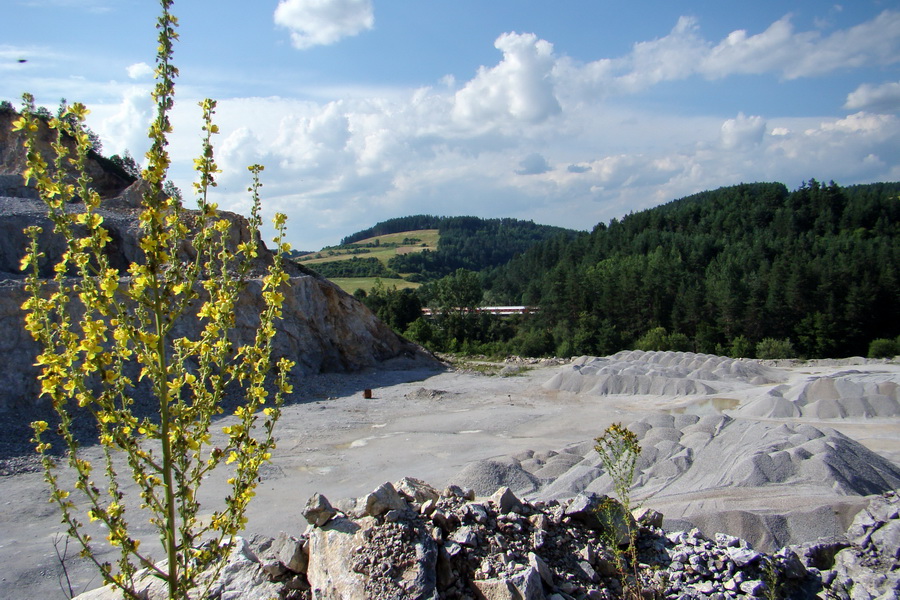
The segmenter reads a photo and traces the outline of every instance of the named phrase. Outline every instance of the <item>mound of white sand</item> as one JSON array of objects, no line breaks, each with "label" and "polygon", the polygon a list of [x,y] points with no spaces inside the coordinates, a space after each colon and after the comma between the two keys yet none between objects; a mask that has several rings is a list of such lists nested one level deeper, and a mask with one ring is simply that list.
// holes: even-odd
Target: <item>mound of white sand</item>
[{"label": "mound of white sand", "polygon": [[862,418],[884,418],[900,416],[900,374],[892,372],[864,372],[851,370],[820,377],[813,377],[792,386],[777,386],[765,396],[757,399],[742,407],[739,411],[741,415],[768,418],[806,417],[818,419]]},{"label": "mound of white sand", "polygon": [[464,488],[472,488],[476,494],[483,496],[493,494],[499,487],[506,486],[520,494],[532,493],[538,489],[540,481],[526,470],[517,459],[510,457],[477,461],[466,466],[453,478],[452,482]]},{"label": "mound of white sand", "polygon": [[713,355],[678,352],[646,352],[635,350],[621,352],[605,358],[583,356],[564,367],[543,386],[548,389],[599,395],[707,395],[746,386],[780,382],[785,380],[785,374],[777,369],[763,366],[754,361],[737,360]]},{"label": "mound of white sand", "polygon": [[[736,419],[722,415],[703,417],[657,413],[627,426],[638,435],[643,450],[637,464],[633,497],[646,499],[648,505],[662,510],[669,517],[745,537],[765,547],[802,542],[844,531],[860,497],[900,488],[900,467],[835,430],[803,424],[778,424]],[[614,488],[591,441],[555,452],[539,454],[526,452],[505,460],[483,461],[469,465],[454,482],[476,489],[478,494],[489,494],[501,484],[533,497],[547,500],[573,497],[583,491],[611,494]],[[802,506],[797,506],[797,495],[801,490],[805,499]],[[850,512],[831,509],[840,503]]]}]

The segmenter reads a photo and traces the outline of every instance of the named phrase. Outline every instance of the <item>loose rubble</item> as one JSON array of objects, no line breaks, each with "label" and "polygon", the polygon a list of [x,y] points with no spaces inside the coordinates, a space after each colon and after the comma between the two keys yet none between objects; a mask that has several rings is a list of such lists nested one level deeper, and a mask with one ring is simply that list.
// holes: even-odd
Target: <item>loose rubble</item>
[{"label": "loose rubble", "polygon": [[[647,600],[721,600],[767,598],[785,599],[896,600],[900,592],[900,498],[894,491],[877,497],[856,517],[846,536],[782,549],[771,555],[756,551],[744,540],[720,533],[706,538],[699,530],[668,532],[661,529],[662,515],[646,507],[627,516],[616,501],[587,492],[569,500],[525,502],[504,487],[488,498],[476,498],[473,491],[451,486],[441,492],[418,480],[407,478],[393,484],[387,482],[362,499],[340,503],[341,511],[318,493],[312,497],[303,513],[310,525],[302,535],[240,540],[209,598],[225,599],[344,600],[388,599],[433,600],[609,600],[626,597],[623,584]],[[635,530],[638,566],[620,574],[615,553],[628,548],[628,531],[617,549],[609,544],[618,534],[604,529],[609,520],[595,510],[601,505],[621,511],[619,526]],[[107,588],[79,596],[77,600],[101,600],[121,597]],[[147,600],[165,597],[149,587]]]}]

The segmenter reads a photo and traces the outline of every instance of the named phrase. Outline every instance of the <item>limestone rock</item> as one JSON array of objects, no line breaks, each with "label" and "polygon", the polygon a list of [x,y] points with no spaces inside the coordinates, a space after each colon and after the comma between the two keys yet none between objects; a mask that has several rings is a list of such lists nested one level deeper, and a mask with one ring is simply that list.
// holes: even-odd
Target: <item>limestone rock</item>
[{"label": "limestone rock", "polygon": [[372,518],[355,521],[340,517],[331,520],[326,526],[316,528],[309,533],[310,554],[307,575],[314,596],[323,600],[362,600],[367,598],[365,589],[366,583],[363,575],[346,567],[351,563],[356,548],[365,544],[365,533],[376,525]]},{"label": "limestone rock", "polygon": [[377,526],[374,517],[365,517],[357,521],[341,518],[335,519],[323,528],[314,528],[310,534],[310,559],[307,576],[314,598],[325,600],[362,600],[372,598],[396,598],[423,599],[432,597],[437,585],[438,548],[434,541],[420,522],[410,521],[392,522]]},{"label": "limestone rock", "polygon": [[477,597],[483,600],[546,600],[540,576],[535,568],[529,568],[508,578],[498,578],[474,581],[474,586],[477,591]]},{"label": "limestone rock", "polygon": [[[290,278],[286,285],[282,320],[276,322],[276,334],[273,344],[273,358],[287,357],[297,363],[291,375],[294,379],[327,371],[355,371],[391,360],[406,360],[423,366],[439,364],[420,348],[400,338],[376,317],[366,306],[330,282],[291,262],[287,267]],[[17,445],[22,453],[31,450],[29,421],[47,418],[52,410],[47,402],[38,399],[37,368],[33,365],[39,348],[24,329],[24,317],[21,306],[28,296],[19,267],[27,241],[22,231],[27,226],[40,225],[44,232],[39,239],[43,252],[49,257],[41,263],[46,275],[52,275],[52,260],[66,251],[62,240],[53,233],[41,201],[28,199],[0,197],[0,320],[4,333],[0,343],[0,413],[17,413],[16,425],[9,428],[0,444]],[[142,260],[143,254],[138,245],[138,211],[130,208],[101,208],[99,212],[112,239],[108,249],[111,265],[125,275],[128,265]],[[234,309],[237,317],[231,341],[236,344],[245,344],[253,341],[263,303],[261,274],[270,253],[264,251]],[[235,245],[249,239],[246,218],[230,213],[221,214],[233,223],[231,244]],[[188,316],[175,324],[174,335],[197,339],[202,330],[200,322]],[[137,387],[132,395],[137,411],[152,409],[153,401],[146,389]]]},{"label": "limestone rock", "polygon": [[316,492],[308,501],[303,513],[304,517],[309,524],[320,527],[324,525],[338,513],[332,506],[326,497]]},{"label": "limestone rock", "polygon": [[838,595],[842,592],[852,598],[886,598],[900,590],[900,570],[898,566],[898,537],[900,533],[900,496],[895,492],[889,492],[872,500],[867,508],[858,514],[848,530],[848,537],[854,544],[838,552],[834,557],[835,582],[832,587]]},{"label": "limestone rock", "polygon": [[403,499],[390,482],[386,482],[367,495],[365,499],[366,514],[375,517],[381,516],[390,511],[395,510],[404,511],[409,509],[407,502]]},{"label": "limestone rock", "polygon": [[[519,512],[504,512],[498,501],[470,501],[464,493],[448,493],[433,501],[431,517],[420,511],[391,509],[394,519],[370,516],[355,518],[339,516],[308,530],[308,544],[283,532],[276,540],[239,542],[214,587],[216,599],[277,597],[319,600],[358,600],[376,598],[403,600],[469,600],[473,599],[564,600],[579,598],[607,600],[623,596],[614,551],[590,519],[601,497],[585,497],[567,504],[556,501],[519,501]],[[788,600],[830,598],[895,600],[900,578],[896,568],[894,539],[899,499],[892,493],[875,498],[853,525],[855,544],[823,540],[820,549],[784,548],[771,555],[753,550],[745,540],[721,533],[709,539],[698,529],[667,533],[653,526],[636,529],[635,546],[641,597],[656,600],[781,598]],[[154,591],[160,582],[145,576],[140,583],[149,600],[165,597],[165,591]],[[83,596],[78,600],[119,600],[102,589]],[[394,487],[384,484],[380,494],[400,496]],[[305,547],[310,555],[303,576],[303,557]],[[439,526],[433,517],[441,514]]]},{"label": "limestone rock", "polygon": [[[224,567],[210,587],[209,597],[224,600],[267,600],[278,597],[283,586],[277,583],[271,582],[263,569],[257,556],[246,539],[238,537]],[[138,593],[148,600],[168,600],[168,589],[163,581],[153,576],[146,570],[142,570],[136,576]],[[123,600],[123,594],[119,590],[108,585],[77,596],[75,600]],[[164,569],[165,563],[158,565]]]},{"label": "limestone rock", "polygon": [[565,516],[578,520],[594,530],[603,532],[621,546],[629,544],[631,540],[631,536],[637,527],[633,517],[624,508],[621,503],[607,496],[589,492],[580,494],[573,499],[565,511]]},{"label": "limestone rock", "polygon": [[394,486],[397,491],[411,501],[415,502],[422,505],[429,501],[436,502],[441,494],[434,488],[428,484],[416,478],[405,477],[398,482]]},{"label": "limestone rock", "polygon": [[278,560],[286,569],[294,573],[301,574],[305,574],[308,564],[308,556],[305,541],[289,535],[282,531],[275,539],[271,547],[270,551],[274,558]]},{"label": "limestone rock", "polygon": [[504,486],[500,488],[490,497],[490,501],[493,502],[500,512],[504,514],[512,511],[521,510],[521,502],[512,491],[510,488]]}]

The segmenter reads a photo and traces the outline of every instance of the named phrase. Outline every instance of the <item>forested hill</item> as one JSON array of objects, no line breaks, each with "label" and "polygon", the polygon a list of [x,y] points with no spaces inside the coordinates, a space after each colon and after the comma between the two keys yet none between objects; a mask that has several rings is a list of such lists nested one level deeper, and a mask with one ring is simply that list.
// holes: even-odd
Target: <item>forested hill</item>
[{"label": "forested hill", "polygon": [[398,255],[390,259],[387,266],[395,272],[407,274],[406,278],[412,281],[426,281],[439,278],[461,268],[477,271],[501,265],[541,241],[560,236],[564,239],[571,239],[576,235],[576,231],[509,218],[497,219],[483,219],[475,217],[436,217],[428,215],[417,215],[384,221],[368,229],[344,238],[342,245],[377,236],[421,229],[438,229],[440,236],[436,251],[427,251]]},{"label": "forested hill", "polygon": [[568,354],[602,354],[626,346],[653,330],[694,350],[705,351],[754,344],[764,339],[790,340],[798,353],[809,357],[865,354],[870,340],[900,335],[900,182],[843,187],[811,181],[792,193],[780,183],[746,184],[700,193],[602,225],[573,239],[560,236],[542,243],[486,275],[483,283],[493,303],[540,305],[539,321],[532,326],[544,336],[543,344]]},{"label": "forested hill", "polygon": [[352,244],[359,241],[380,236],[411,231],[429,229],[439,229],[440,222],[443,218],[430,215],[415,215],[390,219],[378,223],[372,227],[363,230],[350,235],[342,239],[341,246]]}]

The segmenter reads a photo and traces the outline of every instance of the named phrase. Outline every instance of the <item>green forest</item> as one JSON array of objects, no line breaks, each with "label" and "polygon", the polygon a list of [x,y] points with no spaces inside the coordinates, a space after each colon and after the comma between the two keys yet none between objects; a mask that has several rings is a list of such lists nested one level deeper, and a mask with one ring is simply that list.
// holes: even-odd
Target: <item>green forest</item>
[{"label": "green forest", "polygon": [[[427,265],[432,258],[421,258],[424,273],[448,275],[415,291],[403,290],[406,319],[391,317],[392,290],[382,288],[366,299],[393,327],[435,350],[568,356],[585,354],[604,355],[628,348],[681,350],[760,358],[868,355],[875,340],[881,354],[895,353],[900,332],[900,243],[900,182],[843,187],[811,180],[792,192],[780,183],[744,184],[703,192],[596,226],[591,233],[561,232],[550,239],[534,243],[499,266],[483,269],[478,262]],[[525,317],[499,319],[454,305],[453,287],[469,287],[464,296],[471,305],[525,305],[537,308]],[[410,320],[409,304],[416,301],[437,310],[436,317]],[[486,235],[482,255],[490,256],[501,240]],[[461,234],[456,244],[472,249],[482,240]],[[477,270],[477,278],[464,275]]]}]

